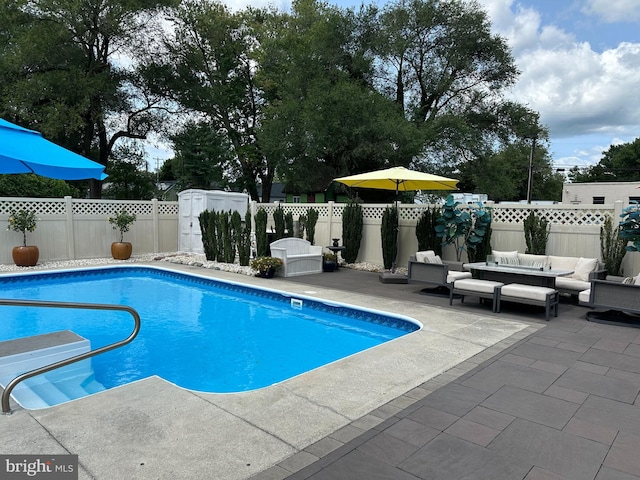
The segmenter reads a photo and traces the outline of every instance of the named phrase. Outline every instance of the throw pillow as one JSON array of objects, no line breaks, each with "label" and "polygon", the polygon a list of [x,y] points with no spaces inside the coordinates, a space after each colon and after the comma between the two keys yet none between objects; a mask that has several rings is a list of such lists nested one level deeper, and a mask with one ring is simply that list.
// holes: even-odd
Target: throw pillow
[{"label": "throw pillow", "polygon": [[623,284],[634,284],[637,278],[635,277],[625,277],[622,281]]},{"label": "throw pillow", "polygon": [[416,256],[416,261],[424,263],[428,263],[427,260],[427,256],[430,252],[430,254],[435,254],[434,251],[430,250],[428,251],[420,251],[416,253],[415,258]]},{"label": "throw pillow", "polygon": [[519,265],[518,252],[516,251],[499,251],[493,250],[492,253],[495,259],[499,264],[512,265]]},{"label": "throw pillow", "polygon": [[577,261],[572,278],[583,281],[589,281],[589,274],[596,270],[598,260],[594,258],[586,258],[580,257]]},{"label": "throw pillow", "polygon": [[442,264],[442,261],[440,256],[433,254],[435,255],[427,255],[426,261],[429,263],[434,264]]}]

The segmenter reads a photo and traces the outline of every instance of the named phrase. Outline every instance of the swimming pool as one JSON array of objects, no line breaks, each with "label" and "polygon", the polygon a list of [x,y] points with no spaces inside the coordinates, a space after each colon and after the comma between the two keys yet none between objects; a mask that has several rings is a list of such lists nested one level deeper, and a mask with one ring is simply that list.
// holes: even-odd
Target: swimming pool
[{"label": "swimming pool", "polygon": [[[0,277],[2,297],[7,298],[127,304],[139,311],[142,321],[141,333],[130,345],[93,358],[90,363],[96,381],[108,388],[156,375],[181,387],[204,392],[226,393],[244,391],[269,386],[305,372],[415,331],[422,325],[411,319],[290,294],[156,268],[123,266],[8,276]],[[94,349],[126,337],[131,330],[131,318],[120,312],[63,311],[56,309],[31,309],[19,307],[0,307],[0,341],[69,329],[90,341]]]}]

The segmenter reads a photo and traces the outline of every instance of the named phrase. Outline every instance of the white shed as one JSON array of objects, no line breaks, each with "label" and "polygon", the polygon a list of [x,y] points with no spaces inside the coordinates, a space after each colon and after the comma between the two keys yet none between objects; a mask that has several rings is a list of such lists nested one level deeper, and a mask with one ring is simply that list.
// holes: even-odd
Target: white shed
[{"label": "white shed", "polygon": [[238,211],[243,220],[248,208],[249,195],[243,193],[194,189],[181,191],[178,195],[179,213],[179,229],[178,250],[184,252],[203,253],[202,235],[198,218],[201,213],[206,210],[225,211]]}]

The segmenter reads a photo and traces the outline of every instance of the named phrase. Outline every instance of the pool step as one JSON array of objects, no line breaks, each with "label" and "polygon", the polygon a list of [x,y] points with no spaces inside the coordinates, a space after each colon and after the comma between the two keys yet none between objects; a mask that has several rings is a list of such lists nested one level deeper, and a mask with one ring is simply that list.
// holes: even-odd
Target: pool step
[{"label": "pool step", "polygon": [[[91,347],[89,341],[69,331],[62,331],[4,342],[0,342],[0,384],[4,386],[19,374],[89,351]],[[12,392],[12,397],[25,408],[36,409],[55,405],[105,390],[106,388],[95,379],[90,358],[29,379],[19,384]]]}]

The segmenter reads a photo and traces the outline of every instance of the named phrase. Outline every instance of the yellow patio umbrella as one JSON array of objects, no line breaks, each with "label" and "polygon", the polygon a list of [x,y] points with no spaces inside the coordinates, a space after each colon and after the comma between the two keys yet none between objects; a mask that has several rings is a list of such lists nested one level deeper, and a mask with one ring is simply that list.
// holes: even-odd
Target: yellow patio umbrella
[{"label": "yellow patio umbrella", "polygon": [[411,170],[404,167],[393,167],[391,168],[338,178],[337,177],[334,181],[353,187],[367,188],[399,191],[436,190],[457,190],[457,180],[426,173]]},{"label": "yellow patio umbrella", "polygon": [[[351,187],[391,190],[396,191],[396,203],[399,191],[433,190],[457,190],[457,180],[426,173],[411,170],[404,167],[393,167],[385,169],[333,179],[335,181]],[[395,233],[393,241],[393,255],[394,259],[391,271],[394,275],[396,268],[397,244],[397,237],[398,227],[397,222],[394,226]]]}]

